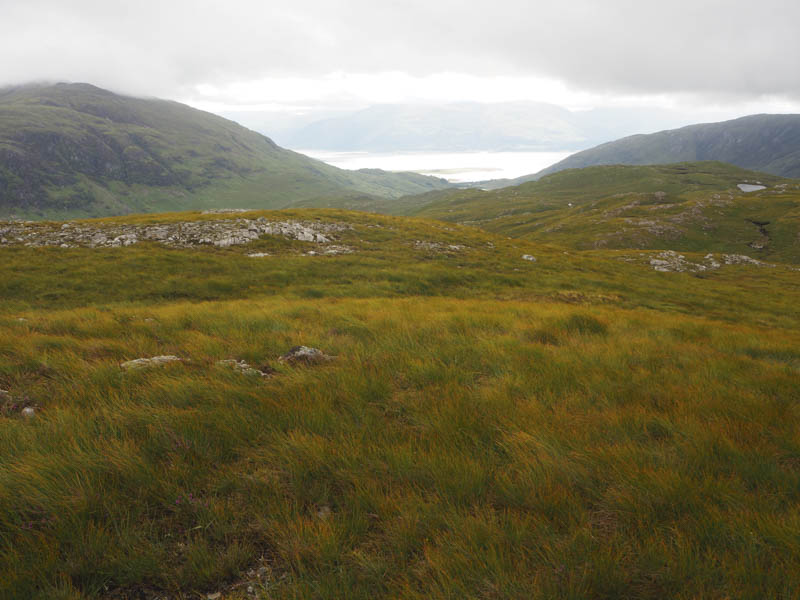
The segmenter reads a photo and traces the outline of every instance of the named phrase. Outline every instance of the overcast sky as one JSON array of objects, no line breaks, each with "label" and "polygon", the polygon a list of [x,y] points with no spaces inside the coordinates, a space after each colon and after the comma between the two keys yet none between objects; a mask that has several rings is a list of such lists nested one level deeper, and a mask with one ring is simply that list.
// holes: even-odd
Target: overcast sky
[{"label": "overcast sky", "polygon": [[645,104],[742,112],[800,112],[800,1],[796,0],[389,0],[127,0],[0,0],[0,85],[36,80],[86,81],[121,92],[176,99],[214,110],[245,108],[282,110],[365,105],[377,102],[539,100],[578,109],[602,105]]}]

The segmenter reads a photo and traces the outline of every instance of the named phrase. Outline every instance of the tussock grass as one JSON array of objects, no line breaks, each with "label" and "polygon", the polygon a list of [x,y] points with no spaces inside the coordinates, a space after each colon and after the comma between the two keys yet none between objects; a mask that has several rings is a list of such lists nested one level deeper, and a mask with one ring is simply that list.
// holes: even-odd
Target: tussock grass
[{"label": "tussock grass", "polygon": [[[126,317],[84,309],[53,311],[30,325],[38,331],[2,352],[7,375],[27,380],[42,409],[33,424],[10,418],[2,424],[0,492],[4,596],[45,598],[67,580],[77,598],[113,587],[151,586],[171,590],[207,589],[233,578],[263,554],[282,576],[270,591],[276,597],[614,596],[671,597],[689,591],[708,597],[780,596],[800,567],[797,531],[799,471],[797,371],[787,364],[752,355],[752,342],[763,330],[715,323],[711,339],[688,340],[674,333],[712,327],[706,320],[662,315],[654,329],[640,324],[654,321],[651,312],[500,301],[419,299],[244,301],[127,309]],[[315,369],[292,369],[275,364],[276,355],[302,340],[339,355],[335,364]],[[213,361],[228,356],[271,361],[282,373],[267,381],[213,368]],[[192,361],[134,373],[122,373],[116,365],[123,358],[171,351]],[[543,345],[515,331],[518,320],[559,333],[559,346]],[[770,347],[800,344],[797,332],[771,333]],[[326,520],[316,515],[323,506],[332,511]]]},{"label": "tussock grass", "polygon": [[[536,270],[526,270],[512,241],[495,238],[492,252],[475,249],[490,236],[475,231],[469,257],[434,256],[420,264],[400,237],[439,234],[422,222],[397,221],[410,230],[387,236],[373,250],[364,236],[362,254],[310,263],[288,253],[285,264],[251,261],[239,271],[236,252],[186,251],[198,267],[175,272],[190,299],[175,300],[142,288],[101,287],[137,276],[135,257],[157,266],[160,257],[184,255],[156,248],[124,248],[112,274],[100,252],[70,251],[46,265],[50,253],[25,252],[39,278],[3,284],[11,293],[0,309],[0,386],[38,406],[35,419],[0,413],[0,597],[73,599],[158,594],[189,598],[239,582],[256,563],[270,566],[257,591],[267,598],[792,598],[800,587],[800,429],[797,313],[785,310],[797,300],[790,273],[700,279],[679,273],[670,278],[601,255],[576,258],[539,246]],[[320,367],[288,367],[276,358],[298,343],[318,347],[338,358]],[[440,269],[468,272],[429,295],[407,295],[415,282]],[[126,359],[172,353],[186,360],[153,369],[124,373],[118,364]],[[277,369],[273,378],[248,377],[214,364],[229,357]],[[208,272],[233,283],[223,299],[207,300],[200,281]],[[291,268],[295,271],[279,293],[265,285],[238,286]],[[60,279],[73,260],[88,267],[80,281]],[[749,313],[748,320],[718,317],[728,305]],[[778,281],[782,292],[762,297],[759,290]],[[303,297],[307,284],[326,293],[323,297]],[[60,296],[34,297],[40,285]],[[371,297],[358,279],[375,283]],[[503,276],[520,283],[497,284]]]}]

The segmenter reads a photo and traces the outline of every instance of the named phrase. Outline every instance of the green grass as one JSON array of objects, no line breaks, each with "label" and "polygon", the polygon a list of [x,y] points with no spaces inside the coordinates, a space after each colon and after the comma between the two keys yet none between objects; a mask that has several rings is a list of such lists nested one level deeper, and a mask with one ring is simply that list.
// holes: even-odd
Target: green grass
[{"label": "green grass", "polygon": [[346,171],[279,147],[266,137],[220,117],[173,102],[122,96],[85,84],[58,84],[0,88],[0,216],[36,219],[74,218],[221,207],[283,208],[296,205],[372,209],[390,199],[448,186],[444,180],[410,173],[391,173],[379,171]]},{"label": "green grass", "polygon": [[[575,252],[443,223],[336,211],[263,213],[276,218],[321,219],[353,224],[340,241],[356,250],[351,256],[303,257],[304,243],[267,239],[231,249],[169,250],[153,244],[106,250],[0,247],[0,386],[39,410],[28,422],[8,406],[0,416],[0,598],[195,597],[217,591],[242,599],[249,581],[262,598],[794,598],[800,588],[800,456],[799,273],[785,268],[728,267],[700,275],[654,272],[638,252]],[[288,367],[276,358],[299,343],[321,348],[337,360],[320,367]],[[171,353],[187,360],[161,368],[124,373],[120,361]],[[246,377],[214,365],[231,357],[278,370],[270,379]],[[212,217],[176,214],[119,219],[139,223]],[[462,252],[415,248],[415,240],[464,245]],[[274,254],[264,260],[244,256],[261,248]],[[259,583],[246,573],[259,566],[267,569]]]},{"label": "green grass", "polygon": [[[745,254],[761,259],[800,263],[800,244],[796,241],[800,224],[800,185],[797,181],[749,171],[721,163],[707,162],[654,166],[605,166],[563,171],[534,182],[492,191],[470,190],[442,191],[405,199],[397,204],[399,212],[472,225],[500,234],[580,249],[613,248],[671,249],[689,252],[719,252]],[[736,185],[748,181],[762,181],[769,189],[759,192],[742,194]],[[763,237],[754,221],[767,223],[768,240]],[[764,246],[755,249],[753,243]]]}]

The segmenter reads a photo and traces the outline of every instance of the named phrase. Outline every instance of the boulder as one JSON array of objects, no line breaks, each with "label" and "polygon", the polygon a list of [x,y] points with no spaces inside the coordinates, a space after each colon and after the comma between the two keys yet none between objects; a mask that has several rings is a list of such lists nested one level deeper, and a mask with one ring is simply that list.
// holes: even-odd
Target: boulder
[{"label": "boulder", "polygon": [[279,362],[291,365],[316,365],[332,361],[335,357],[327,355],[319,349],[305,346],[296,346],[289,350],[290,351],[279,358]]}]

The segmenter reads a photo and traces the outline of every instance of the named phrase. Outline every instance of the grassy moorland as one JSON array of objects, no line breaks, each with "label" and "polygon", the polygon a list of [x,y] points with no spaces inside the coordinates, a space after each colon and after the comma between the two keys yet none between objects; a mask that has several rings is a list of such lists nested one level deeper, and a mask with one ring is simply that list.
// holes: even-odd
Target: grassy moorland
[{"label": "grassy moorland", "polygon": [[[220,591],[225,598],[796,598],[800,587],[800,272],[785,266],[729,265],[695,274],[654,272],[644,251],[575,251],[507,238],[456,225],[337,211],[296,211],[258,214],[273,219],[321,220],[353,225],[336,236],[353,254],[310,257],[315,244],[268,236],[241,247],[173,249],[150,243],[109,249],[0,247],[0,386],[15,398],[0,415],[0,598],[201,598]],[[319,348],[338,358],[322,366],[290,367],[277,357],[299,343]],[[223,218],[186,213],[97,221],[97,227],[123,222],[140,224]],[[121,361],[171,353],[186,360],[150,370],[122,371]],[[240,359],[277,370],[271,378],[247,376],[215,365],[220,359]],[[37,416],[26,420],[19,413],[22,406],[35,406]]]},{"label": "grassy moorland", "polygon": [[[671,249],[690,252],[727,252],[747,254],[759,258],[800,263],[800,181],[749,171],[719,162],[703,162],[648,166],[603,166],[567,170],[546,177],[538,181],[492,191],[472,190],[447,190],[399,200],[392,204],[401,213],[474,225],[499,234],[582,249],[605,248]],[[762,182],[768,189],[747,193],[739,190],[736,184]]]}]

